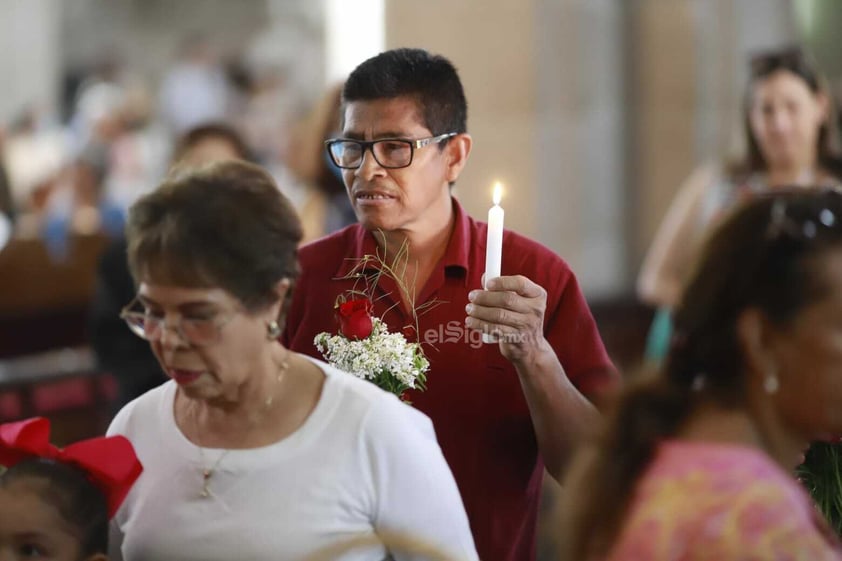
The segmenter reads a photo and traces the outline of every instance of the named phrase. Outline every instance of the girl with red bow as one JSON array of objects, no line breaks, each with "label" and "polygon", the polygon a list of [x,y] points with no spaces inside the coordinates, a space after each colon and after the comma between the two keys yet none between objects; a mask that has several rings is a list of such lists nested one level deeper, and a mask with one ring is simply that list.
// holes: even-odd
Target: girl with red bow
[{"label": "girl with red bow", "polygon": [[108,524],[142,470],[131,443],[122,436],[100,437],[78,442],[60,450],[49,442],[50,422],[42,417],[28,420],[0,425],[0,465],[7,467],[0,477],[0,558],[17,560],[39,558],[66,561],[107,561]]}]

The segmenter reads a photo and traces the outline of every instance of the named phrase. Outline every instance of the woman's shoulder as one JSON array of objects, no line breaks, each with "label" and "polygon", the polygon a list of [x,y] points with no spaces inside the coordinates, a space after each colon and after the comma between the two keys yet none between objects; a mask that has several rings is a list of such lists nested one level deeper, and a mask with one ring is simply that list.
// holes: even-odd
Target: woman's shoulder
[{"label": "woman's shoulder", "polygon": [[661,445],[641,488],[642,495],[664,500],[666,489],[681,489],[682,500],[695,505],[691,518],[711,517],[717,513],[726,514],[737,523],[778,524],[810,524],[812,512],[807,495],[794,478],[763,452],[752,447],[739,445],[678,441],[671,441]]},{"label": "woman's shoulder", "polygon": [[697,226],[703,226],[703,216],[708,213],[708,209],[716,206],[726,188],[727,180],[727,175],[723,166],[713,162],[709,162],[697,166],[682,182],[670,204],[669,215],[682,222],[689,220],[698,222]]},{"label": "woman's shoulder", "polygon": [[698,167],[686,180],[676,200],[681,201],[686,213],[696,216],[696,226],[701,232],[705,230],[735,204],[747,197],[768,190],[762,173],[745,171],[731,165],[711,163]]},{"label": "woman's shoulder", "polygon": [[320,263],[335,267],[337,265],[330,260],[340,255],[344,257],[350,247],[356,243],[361,233],[361,226],[357,223],[346,226],[341,229],[305,243],[299,249],[299,259],[308,265],[316,266]]},{"label": "woman's shoulder", "polygon": [[110,424],[106,434],[113,434],[132,435],[138,432],[147,432],[151,422],[160,420],[166,411],[171,411],[175,392],[175,382],[169,381],[148,391],[125,405],[116,415]]},{"label": "woman's shoulder", "polygon": [[[641,480],[635,495],[632,511],[621,541],[621,552],[641,547],[644,542],[652,547],[711,553],[708,558],[733,558],[734,554],[750,550],[757,554],[757,559],[772,559],[775,551],[800,554],[786,559],[827,559],[822,555],[831,551],[832,545],[826,541],[815,522],[815,515],[807,497],[796,481],[759,450],[738,446],[673,441],[660,446],[652,464]],[[664,520],[663,512],[671,512],[670,520]],[[817,556],[803,556],[808,552]]]},{"label": "woman's shoulder", "polygon": [[761,450],[748,446],[736,444],[690,441],[674,439],[666,441],[659,446],[651,468],[651,475],[655,480],[663,478],[689,479],[712,485],[726,485],[743,488],[745,481],[771,481],[775,483],[788,482],[792,479],[770,458]]},{"label": "woman's shoulder", "polygon": [[381,389],[372,383],[341,370],[321,360],[309,357],[326,375],[326,390],[324,397],[334,402],[337,418],[347,422],[353,417],[358,417],[367,433],[381,433],[390,431],[409,432],[417,432],[421,434],[433,434],[432,423],[428,416],[400,400],[394,395]]}]

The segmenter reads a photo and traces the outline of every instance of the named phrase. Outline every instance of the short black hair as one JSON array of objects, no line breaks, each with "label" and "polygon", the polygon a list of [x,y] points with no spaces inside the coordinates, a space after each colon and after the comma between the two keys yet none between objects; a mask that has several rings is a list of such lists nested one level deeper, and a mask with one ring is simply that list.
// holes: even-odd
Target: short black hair
[{"label": "short black hair", "polygon": [[108,526],[109,522],[107,498],[103,492],[89,480],[84,471],[71,465],[53,460],[41,458],[35,458],[20,462],[0,474],[0,486],[6,487],[17,481],[30,480],[44,483],[39,488],[41,499],[55,507],[60,515],[75,531],[80,544],[80,553],[83,558],[98,554],[108,554]]},{"label": "short black hair", "polygon": [[406,96],[415,98],[425,125],[434,136],[451,132],[462,133],[467,132],[467,104],[462,84],[455,67],[447,58],[416,48],[399,48],[381,53],[361,63],[348,77],[342,93],[343,104],[356,101],[365,101]]}]

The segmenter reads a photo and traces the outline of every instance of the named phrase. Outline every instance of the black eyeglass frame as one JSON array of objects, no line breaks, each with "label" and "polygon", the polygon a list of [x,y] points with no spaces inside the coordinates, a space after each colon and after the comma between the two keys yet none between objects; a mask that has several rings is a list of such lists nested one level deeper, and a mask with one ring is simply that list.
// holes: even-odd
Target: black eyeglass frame
[{"label": "black eyeglass frame", "polygon": [[[359,169],[362,165],[366,151],[370,151],[377,164],[386,169],[401,169],[410,166],[414,159],[414,151],[429,145],[439,143],[460,134],[456,132],[450,132],[439,135],[418,139],[394,138],[385,138],[368,141],[344,138],[336,138],[325,140],[325,147],[331,159],[335,165],[341,169],[347,169],[352,170]],[[378,159],[373,146],[384,142],[399,142],[407,144],[410,148],[410,155],[408,163],[397,166],[384,164]],[[332,147],[340,143],[352,143],[357,144],[360,148],[360,156],[359,161],[356,165],[352,166],[343,165],[339,162],[339,158],[333,153]]]}]

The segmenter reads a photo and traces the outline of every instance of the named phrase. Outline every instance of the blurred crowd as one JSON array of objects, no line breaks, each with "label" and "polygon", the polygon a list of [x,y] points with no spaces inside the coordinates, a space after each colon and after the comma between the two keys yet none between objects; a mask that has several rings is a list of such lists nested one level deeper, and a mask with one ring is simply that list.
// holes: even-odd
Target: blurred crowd
[{"label": "blurred crowd", "polygon": [[68,240],[73,233],[87,234],[100,232],[117,237],[122,231],[126,210],[138,197],[151,190],[163,179],[176,156],[176,149],[192,131],[207,126],[222,127],[242,145],[249,158],[267,168],[303,217],[306,242],[354,221],[339,174],[324,155],[323,142],[338,126],[339,85],[328,89],[322,98],[304,107],[288,89],[282,68],[228,59],[200,35],[186,39],[157,83],[140,78],[138,72],[110,59],[92,66],[69,93],[63,119],[53,111],[34,105],[22,108],[12,122],[0,123],[0,245],[11,236],[44,239],[53,259],[60,260],[66,253]]}]

